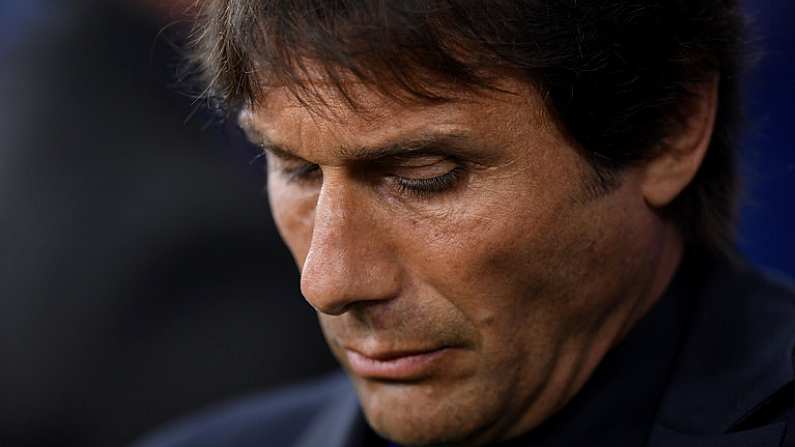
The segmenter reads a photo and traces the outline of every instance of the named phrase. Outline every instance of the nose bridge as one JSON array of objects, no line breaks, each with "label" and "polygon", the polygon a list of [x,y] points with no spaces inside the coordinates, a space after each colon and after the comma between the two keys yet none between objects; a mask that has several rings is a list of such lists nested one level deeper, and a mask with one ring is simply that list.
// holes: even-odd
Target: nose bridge
[{"label": "nose bridge", "polygon": [[342,314],[353,304],[357,302],[389,299],[395,295],[398,284],[398,267],[391,258],[391,253],[374,216],[369,212],[359,190],[343,181],[330,176],[326,176],[317,199],[311,243],[303,265],[301,277],[301,290],[308,302],[318,311],[334,315]]}]

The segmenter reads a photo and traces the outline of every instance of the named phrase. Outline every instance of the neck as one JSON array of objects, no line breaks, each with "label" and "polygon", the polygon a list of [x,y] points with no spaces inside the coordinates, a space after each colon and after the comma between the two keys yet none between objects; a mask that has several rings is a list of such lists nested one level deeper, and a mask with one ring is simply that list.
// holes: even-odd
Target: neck
[{"label": "neck", "polygon": [[628,316],[624,325],[613,344],[614,345],[621,341],[629,330],[642,318],[647,314],[650,310],[664,295],[679,267],[684,257],[684,243],[680,233],[671,223],[665,226],[659,249],[660,254],[652,269],[652,276],[645,291],[641,292],[637,305]]},{"label": "neck", "polygon": [[530,427],[537,427],[545,419],[561,410],[583,387],[608,352],[615,348],[664,295],[682,261],[684,253],[684,245],[682,237],[672,225],[663,224],[659,236],[647,249],[656,254],[645,267],[631,274],[637,275],[635,283],[638,287],[621,293],[615,306],[608,306],[609,313],[605,319],[597,319],[589,329],[571,339],[560,349],[557,362],[550,375],[551,379],[537,399],[545,408],[525,415],[526,419],[514,427],[513,432],[507,431],[507,439],[518,436]]}]

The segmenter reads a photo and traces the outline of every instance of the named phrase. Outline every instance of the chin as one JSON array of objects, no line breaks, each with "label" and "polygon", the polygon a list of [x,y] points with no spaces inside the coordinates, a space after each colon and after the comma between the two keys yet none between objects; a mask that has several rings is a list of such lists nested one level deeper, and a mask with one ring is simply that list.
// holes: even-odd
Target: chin
[{"label": "chin", "polygon": [[450,426],[449,421],[441,420],[434,418],[425,418],[420,415],[375,415],[371,418],[368,414],[367,418],[371,427],[382,437],[403,446],[425,447],[436,446],[468,446],[476,444],[465,442],[469,438],[469,434],[459,426]]},{"label": "chin", "polygon": [[481,399],[477,403],[470,397],[476,395],[469,390],[444,385],[437,383],[403,383],[370,381],[356,379],[356,387],[365,416],[370,426],[381,436],[399,444],[409,446],[467,446],[482,445],[474,440],[494,421],[489,418],[491,403]]}]

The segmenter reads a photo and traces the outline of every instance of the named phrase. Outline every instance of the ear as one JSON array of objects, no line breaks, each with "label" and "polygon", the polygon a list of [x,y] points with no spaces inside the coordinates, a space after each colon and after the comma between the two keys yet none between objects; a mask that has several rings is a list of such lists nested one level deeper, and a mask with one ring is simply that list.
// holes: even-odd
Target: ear
[{"label": "ear", "polygon": [[654,208],[662,208],[674,200],[694,178],[704,158],[710,144],[714,127],[718,101],[718,76],[711,81],[704,83],[699,89],[684,110],[681,126],[676,133],[665,139],[660,154],[645,165],[641,189],[646,202]]}]

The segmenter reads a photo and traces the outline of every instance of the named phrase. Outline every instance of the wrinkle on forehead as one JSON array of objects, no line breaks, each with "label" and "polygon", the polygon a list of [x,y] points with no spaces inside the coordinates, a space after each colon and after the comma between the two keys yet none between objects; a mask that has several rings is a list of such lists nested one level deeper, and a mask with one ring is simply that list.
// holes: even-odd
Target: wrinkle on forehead
[{"label": "wrinkle on forehead", "polygon": [[279,145],[293,146],[299,144],[295,149],[302,152],[319,146],[358,147],[378,146],[403,135],[414,136],[432,129],[436,131],[453,130],[463,134],[472,129],[484,138],[496,139],[499,133],[511,133],[528,125],[540,131],[558,133],[550,118],[542,99],[535,89],[523,82],[507,79],[500,84],[499,89],[515,93],[488,91],[474,93],[460,92],[455,99],[439,104],[403,103],[384,96],[362,84],[353,91],[360,106],[354,109],[330,84],[324,91],[327,96],[321,109],[301,103],[287,87],[276,87],[267,91],[257,105],[244,109],[240,116],[241,125],[255,130],[269,141]]}]

